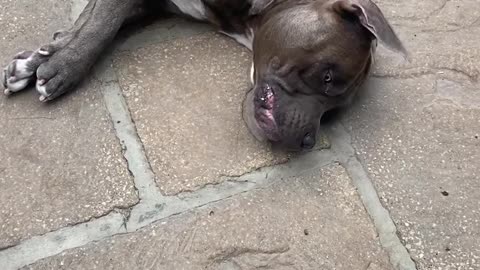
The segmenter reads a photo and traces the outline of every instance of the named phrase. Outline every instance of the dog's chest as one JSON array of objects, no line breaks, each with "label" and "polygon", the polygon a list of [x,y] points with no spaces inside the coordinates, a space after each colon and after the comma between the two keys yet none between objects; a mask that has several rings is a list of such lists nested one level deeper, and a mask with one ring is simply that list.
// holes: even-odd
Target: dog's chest
[{"label": "dog's chest", "polygon": [[250,1],[246,0],[168,0],[174,5],[178,12],[196,19],[204,21],[208,21],[218,26],[221,32],[233,38],[238,42],[251,50],[253,39],[253,32],[249,25],[249,11],[251,6]]}]

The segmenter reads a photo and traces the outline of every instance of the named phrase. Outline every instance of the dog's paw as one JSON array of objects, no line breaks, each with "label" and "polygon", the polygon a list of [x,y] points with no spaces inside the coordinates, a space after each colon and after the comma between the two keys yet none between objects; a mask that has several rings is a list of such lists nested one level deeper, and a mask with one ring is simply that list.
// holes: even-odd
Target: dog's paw
[{"label": "dog's paw", "polygon": [[3,73],[0,79],[4,87],[4,94],[7,95],[20,91],[24,89],[31,83],[35,80],[36,76],[36,72],[38,68],[42,63],[46,62],[53,53],[49,45],[42,47],[35,51],[25,51],[21,52],[14,56],[13,60],[3,69]]},{"label": "dog's paw", "polygon": [[55,36],[55,41],[42,47],[35,51],[25,51],[17,54],[7,67],[4,68],[2,76],[0,80],[4,86],[4,94],[9,95],[24,89],[36,80],[36,88],[40,95],[40,101],[44,101],[51,100],[67,91],[79,80],[77,75],[80,74],[82,63],[77,55],[70,50],[65,51],[65,47],[69,40],[69,32],[60,32]]},{"label": "dog's paw", "polygon": [[89,65],[84,59],[89,58],[87,57],[80,58],[78,54],[71,51],[59,50],[46,62],[40,65],[36,72],[36,89],[40,96],[39,100],[43,102],[54,99],[75,87],[81,80],[84,77]]},{"label": "dog's paw", "polygon": [[40,96],[39,100],[43,102],[53,99],[66,92],[68,89],[70,73],[63,63],[58,63],[58,61],[53,61],[51,62],[47,62],[41,65],[37,71],[36,89]]},{"label": "dog's paw", "polygon": [[28,84],[32,82],[35,78],[35,72],[37,67],[32,63],[36,62],[32,59],[36,56],[34,56],[34,52],[30,51],[23,51],[25,52],[18,53],[10,63],[10,64],[5,67],[1,78],[4,88],[4,94],[9,95],[12,93],[20,91],[26,88]]}]

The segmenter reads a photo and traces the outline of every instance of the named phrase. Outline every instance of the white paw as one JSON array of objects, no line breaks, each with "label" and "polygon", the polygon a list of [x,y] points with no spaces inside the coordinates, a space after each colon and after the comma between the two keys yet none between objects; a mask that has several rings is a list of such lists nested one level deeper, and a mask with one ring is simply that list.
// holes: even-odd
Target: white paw
[{"label": "white paw", "polygon": [[[3,71],[3,76],[1,77],[3,81],[3,85],[5,86],[4,94],[9,95],[15,92],[25,89],[29,83],[33,81],[35,72],[35,68],[33,68],[29,65],[32,60],[32,55],[30,52],[30,55],[24,59],[14,59]],[[19,53],[17,56],[26,54],[26,52]]]},{"label": "white paw", "polygon": [[27,87],[30,82],[32,79],[33,78],[28,78],[15,81],[14,82],[15,78],[9,78],[11,79],[7,79],[7,87],[4,91],[5,94],[8,95],[22,90]]}]

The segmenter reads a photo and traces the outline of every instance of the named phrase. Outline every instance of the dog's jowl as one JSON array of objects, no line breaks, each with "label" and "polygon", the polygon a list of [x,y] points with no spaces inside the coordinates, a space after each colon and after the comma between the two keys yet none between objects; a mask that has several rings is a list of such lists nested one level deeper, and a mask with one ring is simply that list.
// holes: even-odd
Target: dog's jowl
[{"label": "dog's jowl", "polygon": [[55,33],[53,41],[33,51],[19,52],[6,67],[1,78],[7,95],[23,90],[32,82],[40,95],[40,101],[49,101],[74,88],[85,77],[92,66],[123,25],[152,12],[163,14],[167,12],[208,22],[216,26],[219,30],[253,51],[252,79],[253,87],[244,102],[244,118],[251,133],[259,140],[265,140],[289,150],[308,149],[314,147],[321,117],[326,111],[349,103],[368,74],[372,63],[372,52],[378,41],[395,52],[406,55],[405,49],[378,7],[369,0],[153,0],[91,0],[70,30]]}]

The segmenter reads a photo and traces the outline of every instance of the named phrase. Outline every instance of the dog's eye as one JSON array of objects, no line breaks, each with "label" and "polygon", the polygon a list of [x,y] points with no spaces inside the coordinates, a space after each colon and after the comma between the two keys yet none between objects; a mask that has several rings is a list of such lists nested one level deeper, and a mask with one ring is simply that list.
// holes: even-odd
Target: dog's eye
[{"label": "dog's eye", "polygon": [[325,73],[324,78],[324,82],[327,84],[331,83],[333,79],[332,75],[330,70],[329,70]]}]

